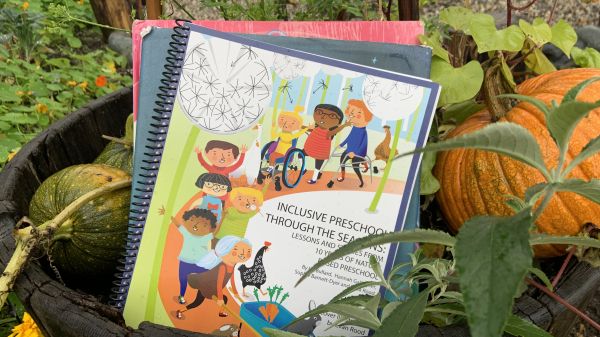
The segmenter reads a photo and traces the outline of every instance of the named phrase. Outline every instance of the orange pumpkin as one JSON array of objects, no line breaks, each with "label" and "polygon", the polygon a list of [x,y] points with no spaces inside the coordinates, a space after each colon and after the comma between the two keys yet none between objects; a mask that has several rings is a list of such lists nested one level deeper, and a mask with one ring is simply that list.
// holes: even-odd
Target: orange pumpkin
[{"label": "orange pumpkin", "polygon": [[[475,215],[509,215],[514,213],[505,203],[506,195],[514,195],[523,198],[527,188],[544,181],[543,176],[535,169],[510,158],[490,152],[470,149],[460,149],[438,153],[434,174],[440,181],[441,187],[437,196],[443,214],[453,230],[457,231],[464,222]],[[572,192],[556,193],[536,224],[539,231],[554,235],[575,235],[580,232],[584,224],[592,223],[600,227],[600,206]],[[566,92],[577,84],[592,77],[600,76],[600,69],[568,69],[545,74],[523,82],[517,89],[517,93],[537,98],[548,104],[553,100],[559,103]],[[544,114],[529,103],[521,102],[499,120],[516,123],[528,129],[539,143],[546,166],[555,167],[558,163],[558,150],[546,127]],[[600,135],[600,108],[592,111],[577,127],[570,142],[567,164],[591,140]],[[449,133],[448,137],[454,137],[477,130],[491,123],[491,117],[486,109],[475,114]],[[600,178],[600,154],[596,154],[582,163],[571,172],[570,177],[583,179],[587,181],[593,178]],[[600,83],[595,82],[579,94],[578,100],[590,102],[600,100]],[[546,257],[562,255],[566,252],[563,246],[537,246],[535,252],[537,257]]]}]

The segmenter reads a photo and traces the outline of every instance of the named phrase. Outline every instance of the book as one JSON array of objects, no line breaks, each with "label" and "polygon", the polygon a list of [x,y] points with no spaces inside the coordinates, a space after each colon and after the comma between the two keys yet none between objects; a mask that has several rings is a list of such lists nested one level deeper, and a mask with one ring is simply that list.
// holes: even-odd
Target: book
[{"label": "book", "polygon": [[[297,22],[292,25],[285,25],[295,29],[288,32],[279,27],[275,36],[272,31],[262,31],[271,34],[253,37],[272,43],[318,53],[325,56],[332,56],[362,64],[421,77],[429,77],[431,52],[430,48],[391,44],[375,43],[361,47],[361,42],[347,40],[357,37],[374,41],[384,40],[414,42],[423,29],[419,22],[390,22],[386,25],[374,22],[354,22],[350,23],[330,22]],[[137,21],[133,28],[134,46],[134,70],[138,64],[134,76],[142,70],[134,85],[134,93],[140,91],[136,98],[142,111],[137,118],[135,137],[132,194],[130,234],[123,272],[118,274],[112,302],[117,308],[123,308],[141,236],[143,232],[144,216],[150,194],[147,185],[153,181],[147,174],[148,156],[154,144],[152,130],[154,105],[156,100],[156,89],[161,83],[161,75],[155,70],[161,68],[168,53],[168,48],[173,32],[171,28],[154,27],[153,23],[163,27],[172,27],[175,21]],[[410,202],[405,229],[418,228],[419,218],[419,186],[416,185]],[[408,254],[413,250],[413,244],[406,243],[398,245],[396,260],[401,263],[410,261]],[[337,36],[344,40],[288,38],[283,35],[306,34],[315,35],[315,31],[328,37]],[[254,22],[233,22],[227,28],[241,30],[254,28]],[[401,137],[410,138],[412,133],[405,129]],[[277,23],[259,23],[261,27],[271,27]],[[144,42],[143,57],[141,39],[143,35]],[[391,35],[390,31],[402,34]],[[353,54],[347,53],[353,49]]]},{"label": "book", "polygon": [[[156,137],[155,156],[149,156],[149,179],[158,173],[152,196],[124,314],[130,325],[146,320],[196,331],[211,332],[226,325],[237,326],[240,320],[247,331],[262,335],[261,325],[290,320],[306,310],[311,297],[320,305],[348,283],[370,277],[368,264],[344,262],[336,273],[343,277],[322,276],[296,288],[291,288],[296,275],[330,249],[361,235],[402,228],[415,181],[420,155],[392,161],[395,146],[400,152],[413,149],[425,142],[439,88],[436,84],[423,79],[380,70],[195,26],[184,26],[175,31],[174,45],[187,46],[186,57],[174,53],[164,75],[173,83],[162,88],[164,101],[158,105],[154,133]],[[378,247],[373,253],[389,271],[394,259],[393,247]],[[413,139],[399,141],[403,123],[409,123]],[[378,161],[388,163],[381,178],[372,176]],[[179,72],[178,60],[185,61]]]}]

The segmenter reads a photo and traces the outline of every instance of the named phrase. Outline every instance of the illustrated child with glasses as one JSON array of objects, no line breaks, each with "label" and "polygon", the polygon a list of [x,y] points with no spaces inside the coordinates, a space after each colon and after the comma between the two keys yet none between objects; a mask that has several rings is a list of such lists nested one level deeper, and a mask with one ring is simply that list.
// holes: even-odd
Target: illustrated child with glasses
[{"label": "illustrated child with glasses", "polygon": [[196,263],[206,256],[212,248],[213,233],[216,229],[217,218],[210,210],[195,208],[184,212],[181,218],[171,217],[172,222],[181,234],[183,239],[183,243],[178,257],[179,263],[179,272],[180,290],[178,298],[178,303],[185,304],[184,296],[186,292],[188,275],[192,273],[202,272],[202,268],[198,267]]},{"label": "illustrated child with glasses", "polygon": [[272,178],[266,178],[262,190],[248,187],[234,187],[229,195],[229,205],[225,210],[225,214],[221,223],[215,232],[215,238],[220,239],[228,235],[232,235],[240,237],[245,237],[247,227],[250,220],[253,217],[259,212],[264,200],[264,197]]},{"label": "illustrated child with glasses", "polygon": [[241,145],[241,150],[235,145],[225,141],[217,140],[210,140],[205,147],[205,154],[203,154],[199,147],[195,147],[195,151],[199,162],[209,173],[217,173],[226,176],[237,169],[242,165],[247,149],[245,145]]},{"label": "illustrated child with glasses", "polygon": [[208,209],[216,216],[216,220],[218,224],[221,223],[223,208],[222,198],[226,197],[227,193],[232,190],[231,182],[226,176],[215,173],[205,173],[200,175],[196,182],[196,186],[201,189],[203,194],[201,198],[196,201],[192,206],[193,208]]},{"label": "illustrated child with glasses", "polygon": [[315,107],[313,115],[315,126],[310,132],[304,146],[304,152],[309,156],[315,159],[315,169],[312,178],[307,182],[314,185],[320,177],[320,171],[325,161],[330,158],[332,138],[348,124],[342,124],[344,115],[341,110],[337,106],[329,104],[320,104]]}]

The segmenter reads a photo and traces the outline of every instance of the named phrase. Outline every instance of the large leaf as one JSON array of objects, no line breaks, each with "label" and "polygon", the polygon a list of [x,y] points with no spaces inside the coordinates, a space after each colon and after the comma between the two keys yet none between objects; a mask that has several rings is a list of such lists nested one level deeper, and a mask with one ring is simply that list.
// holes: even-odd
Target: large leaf
[{"label": "large leaf", "polygon": [[582,162],[594,155],[600,152],[600,135],[590,141],[588,144],[586,144],[579,154],[570,162],[563,172],[565,175],[580,164]]},{"label": "large leaf", "polygon": [[560,19],[551,29],[552,37],[550,42],[564,52],[567,56],[570,55],[572,48],[576,44],[577,40],[577,36],[576,32],[571,25],[564,21],[565,20]]},{"label": "large leaf", "polygon": [[423,155],[421,166],[420,177],[420,195],[430,195],[435,193],[439,190],[440,186],[439,182],[436,177],[432,174],[432,170],[435,165],[436,161],[436,154],[433,152],[428,152]]},{"label": "large leaf", "polygon": [[563,102],[562,104],[551,112],[546,121],[547,127],[560,150],[561,155],[564,155],[568,149],[569,141],[575,128],[580,120],[584,118],[590,111],[600,106],[600,102],[592,103],[576,101]]},{"label": "large leaf", "polygon": [[428,291],[423,291],[401,304],[396,306],[393,311],[389,314],[372,337],[387,337],[394,336],[411,337],[415,336],[418,330],[419,324],[423,316],[429,293]]},{"label": "large leaf", "polygon": [[542,74],[551,72],[556,70],[555,66],[552,63],[546,56],[539,48],[535,48],[533,52],[525,58],[525,62],[526,66],[537,74]]},{"label": "large leaf", "polygon": [[522,30],[526,37],[532,41],[536,46],[540,47],[544,44],[548,42],[552,39],[552,31],[550,27],[544,20],[540,18],[535,18],[532,24],[529,23],[524,20],[519,20],[519,26]]},{"label": "large leaf", "polygon": [[532,233],[529,240],[530,245],[543,245],[550,244],[565,245],[584,246],[582,247],[599,248],[600,250],[600,240],[598,239],[580,236],[555,236],[546,234]]},{"label": "large leaf", "polygon": [[588,47],[582,50],[581,48],[573,47],[571,51],[571,55],[575,63],[579,66],[585,68],[600,68],[600,52],[594,48]]},{"label": "large leaf", "polygon": [[341,292],[333,298],[332,298],[330,302],[334,302],[347,296],[358,290],[369,287],[382,286],[381,282],[373,281],[364,281],[366,282],[362,282],[356,283],[346,288]]},{"label": "large leaf", "polygon": [[533,105],[538,109],[543,112],[546,117],[550,114],[550,111],[549,107],[545,104],[545,102],[539,99],[529,96],[522,95],[516,94],[501,94],[503,95],[499,95],[496,97],[503,98],[512,98],[529,103]]},{"label": "large leaf", "polygon": [[457,236],[457,242],[455,246],[456,260],[460,286],[464,297],[464,303],[472,337],[500,337],[511,311],[515,295],[524,277],[531,266],[532,258],[532,252],[529,242],[529,229],[532,219],[529,207],[521,212],[511,217],[475,217],[465,222]]},{"label": "large leaf", "polygon": [[449,150],[459,148],[471,148],[490,151],[506,155],[529,165],[537,169],[548,178],[549,174],[545,166],[538,143],[528,130],[518,124],[507,122],[497,122],[477,131],[454,138],[447,139],[441,142],[430,144],[425,147],[409,153],[402,154],[402,156],[408,155],[417,152],[440,151]]},{"label": "large leaf", "polygon": [[434,57],[432,61],[431,70],[431,80],[440,84],[442,87],[438,105],[443,106],[448,104],[461,102],[473,98],[479,91],[483,82],[483,70],[479,61],[471,61],[462,67],[456,68],[439,58]]},{"label": "large leaf", "polygon": [[600,179],[593,179],[589,181],[585,181],[580,179],[569,179],[556,184],[557,191],[567,192],[571,192],[576,193],[596,203],[600,204]]},{"label": "large leaf", "polygon": [[456,30],[459,30],[469,34],[469,28],[470,20],[474,17],[474,13],[470,9],[462,7],[455,6],[451,6],[440,11],[439,16],[439,21],[447,24]]},{"label": "large leaf", "polygon": [[475,14],[471,20],[469,26],[470,31],[478,47],[478,52],[482,53],[495,50],[508,51],[516,52],[521,50],[525,40],[525,36],[520,28],[516,26],[511,26],[497,31],[494,18],[490,15],[486,14]]},{"label": "large leaf", "polygon": [[342,257],[370,247],[392,243],[401,242],[422,242],[439,244],[449,246],[454,246],[456,239],[447,233],[433,230],[416,229],[411,231],[406,231],[386,233],[359,238],[339,248],[322,259],[309,269],[299,280],[296,285],[300,283],[319,268]]},{"label": "large leaf", "polygon": [[442,46],[440,33],[438,31],[434,31],[430,36],[424,35],[419,35],[419,41],[424,45],[428,46],[432,48],[433,55],[438,57],[442,59],[447,62],[449,62],[449,58],[448,51]]},{"label": "large leaf", "polygon": [[519,337],[552,337],[552,335],[547,332],[534,324],[515,315],[511,315],[508,320],[505,329],[505,331],[514,336]]}]

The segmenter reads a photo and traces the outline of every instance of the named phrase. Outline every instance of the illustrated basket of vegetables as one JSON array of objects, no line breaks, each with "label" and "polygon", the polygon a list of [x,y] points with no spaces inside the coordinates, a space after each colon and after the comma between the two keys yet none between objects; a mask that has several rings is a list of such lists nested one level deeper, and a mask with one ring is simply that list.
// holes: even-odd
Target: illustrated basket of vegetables
[{"label": "illustrated basket of vegetables", "polygon": [[[48,177],[69,166],[93,162],[108,144],[103,135],[118,137],[123,136],[125,122],[131,111],[132,101],[132,89],[123,89],[95,101],[55,123],[23,147],[0,173],[0,263],[3,270],[15,250],[14,229],[19,219],[29,214],[29,207],[34,193]],[[177,336],[208,336],[143,322],[136,330],[127,327],[120,312],[109,305],[106,294],[89,294],[66,286],[56,279],[45,258],[31,259],[15,283],[14,290],[46,337],[75,337],[98,336],[125,337],[158,336],[162,337]],[[530,290],[518,299],[515,306],[518,313],[533,320],[537,325],[550,330],[555,337],[567,336],[573,321],[573,315],[547,296]],[[577,307],[585,307],[600,282],[600,273],[584,263],[571,262],[556,289],[558,294]],[[242,305],[242,317],[258,331],[264,327],[281,327],[295,319],[283,306],[277,305],[278,316],[269,323],[259,310],[268,303],[250,302]],[[431,325],[421,325],[418,336],[468,336],[467,326],[454,326],[441,329]],[[43,256],[43,252],[37,252],[36,257]]]},{"label": "illustrated basket of vegetables", "polygon": [[260,333],[264,337],[269,337],[263,332],[263,328],[267,328],[280,329],[286,326],[296,319],[296,317],[284,307],[280,304],[266,301],[261,301],[257,302],[246,302],[241,305],[240,311],[240,315],[243,320],[256,331]]}]

